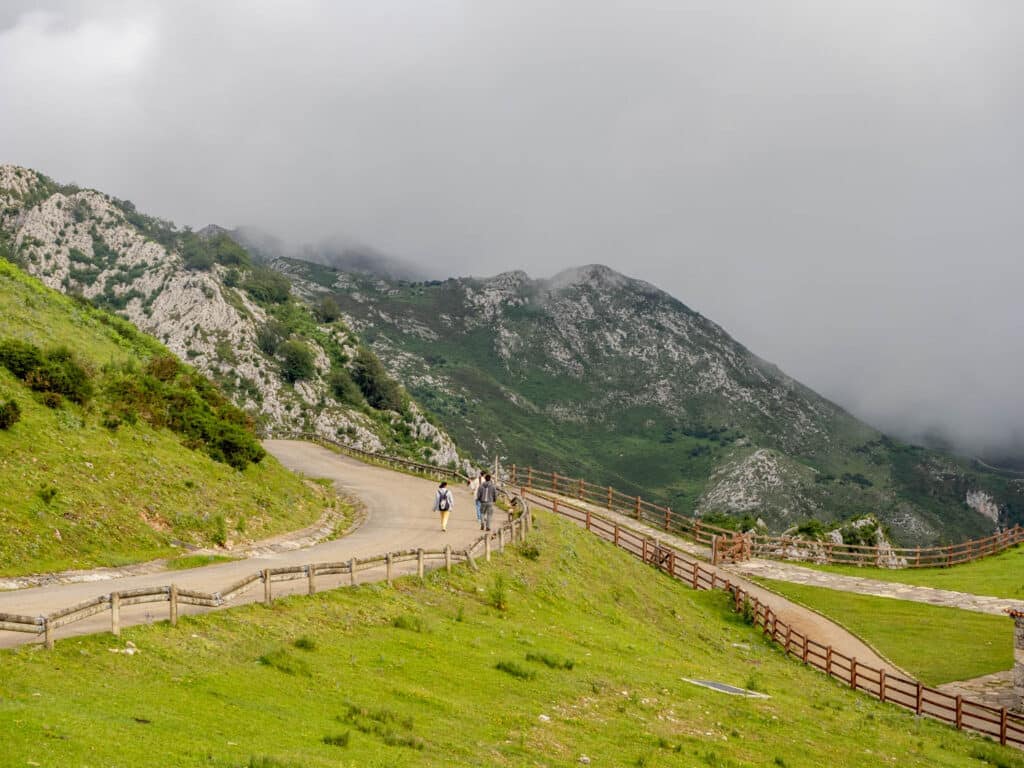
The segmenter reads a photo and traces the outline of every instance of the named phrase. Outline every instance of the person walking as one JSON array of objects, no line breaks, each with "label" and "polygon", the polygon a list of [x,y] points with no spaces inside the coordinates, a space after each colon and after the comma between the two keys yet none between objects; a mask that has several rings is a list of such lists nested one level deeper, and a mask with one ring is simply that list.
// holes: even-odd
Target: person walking
[{"label": "person walking", "polygon": [[481,517],[481,530],[486,530],[490,532],[493,513],[493,509],[497,496],[497,489],[491,478],[491,474],[485,474],[483,483],[478,488],[476,494],[476,499],[480,504],[481,509],[480,513]]},{"label": "person walking", "polygon": [[433,510],[440,513],[440,519],[442,531],[446,531],[451,510],[453,506],[453,497],[451,491],[447,486],[447,482],[442,481],[436,491]]},{"label": "person walking", "polygon": [[476,497],[477,492],[483,481],[484,471],[480,470],[476,476],[467,483],[474,499],[477,520],[483,529],[481,515],[481,503]]}]

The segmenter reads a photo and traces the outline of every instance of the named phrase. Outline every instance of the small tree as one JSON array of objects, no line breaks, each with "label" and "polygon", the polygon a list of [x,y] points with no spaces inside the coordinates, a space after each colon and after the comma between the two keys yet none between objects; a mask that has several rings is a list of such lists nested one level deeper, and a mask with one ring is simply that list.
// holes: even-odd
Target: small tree
[{"label": "small tree", "polygon": [[327,324],[336,321],[341,315],[340,309],[333,297],[327,296],[318,301],[314,311],[317,318],[321,323]]},{"label": "small tree", "polygon": [[352,377],[372,407],[379,410],[389,410],[404,412],[406,408],[406,399],[398,383],[389,377],[379,360],[371,351],[364,347],[359,349],[352,366]]},{"label": "small tree", "polygon": [[315,372],[314,356],[308,345],[298,341],[286,341],[279,346],[278,351],[282,358],[282,374],[285,380],[293,383],[298,380],[311,378]]},{"label": "small tree", "polygon": [[360,405],[363,398],[359,388],[352,379],[348,371],[343,368],[337,368],[332,371],[328,382],[332,392],[336,399],[341,402],[356,406]]}]

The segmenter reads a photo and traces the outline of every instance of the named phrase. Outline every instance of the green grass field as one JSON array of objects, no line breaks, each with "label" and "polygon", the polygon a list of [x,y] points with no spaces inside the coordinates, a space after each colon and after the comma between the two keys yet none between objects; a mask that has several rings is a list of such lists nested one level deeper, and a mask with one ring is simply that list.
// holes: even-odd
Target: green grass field
[{"label": "green grass field", "polygon": [[[119,641],[107,635],[59,641],[53,653],[30,647],[0,653],[0,719],[4,765],[289,767],[370,766],[577,766],[585,754],[593,765],[626,766],[984,766],[1024,767],[1024,755],[859,695],[787,658],[731,613],[722,593],[695,593],[546,513],[527,548],[509,551],[475,574],[464,568],[430,574],[424,586],[405,578],[393,589],[373,584],[182,620],[176,629],[165,624],[127,629]],[[765,692],[768,699],[735,698],[692,685],[682,678],[716,680]],[[131,640],[139,650],[134,656],[109,652]]]},{"label": "green grass field", "polygon": [[884,569],[869,567],[801,564],[823,571],[884,581],[923,586],[989,596],[1017,599],[1024,599],[1024,547],[1017,546],[997,555],[972,562],[947,568],[907,569]]},{"label": "green grass field", "polygon": [[[0,575],[17,575],[96,566],[114,566],[181,553],[172,544],[176,541],[205,546],[260,538],[309,525],[336,501],[333,494],[304,482],[269,456],[241,471],[187,446],[180,434],[150,426],[142,419],[110,428],[104,425],[104,405],[99,396],[83,406],[67,400],[49,408],[21,381],[0,366],[0,402],[16,401],[22,418],[0,434]],[[97,370],[106,364],[145,363],[152,355],[167,355],[166,349],[125,322],[51,290],[0,259],[0,337],[27,341],[44,348],[66,344],[100,382]]]},{"label": "green grass field", "polygon": [[894,599],[862,595],[771,580],[760,580],[765,586],[838,622],[862,638],[895,664],[928,685],[968,679],[1013,668],[1013,624],[1010,618]]}]

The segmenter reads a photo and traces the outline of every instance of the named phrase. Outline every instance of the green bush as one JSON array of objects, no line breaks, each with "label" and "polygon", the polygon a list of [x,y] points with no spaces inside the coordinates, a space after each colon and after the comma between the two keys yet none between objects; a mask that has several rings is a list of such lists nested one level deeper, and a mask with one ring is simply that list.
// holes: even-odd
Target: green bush
[{"label": "green bush", "polygon": [[0,404],[0,430],[7,430],[21,419],[21,409],[17,402],[12,399],[3,404]]},{"label": "green bush", "polygon": [[262,352],[268,356],[272,356],[276,354],[279,346],[289,334],[289,330],[284,324],[277,320],[272,319],[258,329],[257,334],[257,345]]},{"label": "green bush", "polygon": [[331,296],[326,296],[317,303],[314,308],[314,313],[319,322],[327,324],[334,322],[340,317],[341,311],[336,301]]},{"label": "green bush", "polygon": [[328,379],[328,384],[332,393],[339,402],[346,403],[350,405],[357,406],[362,403],[363,397],[359,387],[355,383],[346,369],[342,368],[335,368],[331,373]]},{"label": "green bush", "polygon": [[505,673],[522,680],[530,680],[535,677],[535,673],[531,670],[525,668],[515,661],[500,661],[495,664],[495,669],[505,672]]},{"label": "green bush", "polygon": [[379,360],[372,352],[365,348],[360,348],[352,364],[352,377],[371,406],[376,409],[403,412],[407,409],[407,401],[398,383],[389,377]]},{"label": "green bush", "polygon": [[280,304],[286,302],[290,295],[290,282],[285,276],[271,269],[263,267],[254,267],[243,282],[242,286],[255,300],[264,304]]},{"label": "green bush", "polygon": [[282,343],[278,349],[278,353],[282,358],[282,375],[285,380],[293,383],[298,380],[311,378],[316,371],[313,353],[309,346],[301,342],[292,340]]},{"label": "green bush", "polygon": [[32,344],[13,339],[0,340],[0,363],[14,375],[22,380],[33,390],[44,393],[56,393],[80,404],[87,402],[93,396],[93,388],[88,370],[77,362],[69,349],[60,347],[44,352]]}]

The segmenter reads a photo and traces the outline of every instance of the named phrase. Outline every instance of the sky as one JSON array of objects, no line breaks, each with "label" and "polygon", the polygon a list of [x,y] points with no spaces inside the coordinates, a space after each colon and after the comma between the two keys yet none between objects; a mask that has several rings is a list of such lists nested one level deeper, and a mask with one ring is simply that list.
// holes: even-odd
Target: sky
[{"label": "sky", "polygon": [[13,162],[135,202],[141,210],[188,225],[254,226],[297,244],[344,237],[412,262],[432,276],[487,275],[518,268],[540,277],[577,264],[602,263],[655,284],[718,323],[753,351],[885,431],[903,435],[942,434],[961,450],[997,457],[1011,449],[1024,458],[1024,232],[1024,160],[1024,4],[1016,0],[762,0],[752,1],[478,0],[62,2],[7,0],[0,7],[0,162]]}]

